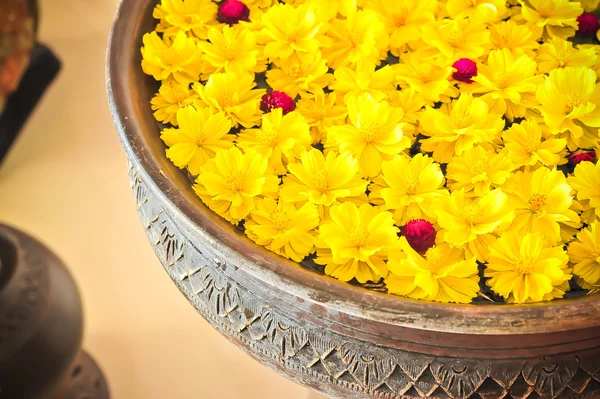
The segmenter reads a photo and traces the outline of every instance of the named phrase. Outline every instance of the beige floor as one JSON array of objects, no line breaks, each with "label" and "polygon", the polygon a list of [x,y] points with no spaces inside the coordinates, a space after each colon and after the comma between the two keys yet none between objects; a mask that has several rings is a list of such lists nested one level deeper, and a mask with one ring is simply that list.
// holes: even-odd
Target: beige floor
[{"label": "beige floor", "polygon": [[85,345],[101,363],[108,377],[115,399],[233,399],[305,399],[310,395],[307,390],[286,380],[252,360],[215,332],[195,311],[173,285],[154,256],[137,218],[128,183],[125,158],[112,125],[107,105],[104,83],[104,62],[107,37],[117,0],[39,0],[42,6],[41,39],[55,49],[65,63],[59,79],[47,94],[28,124],[0,171],[0,220],[32,233],[53,248],[69,265],[83,294],[86,320]]}]

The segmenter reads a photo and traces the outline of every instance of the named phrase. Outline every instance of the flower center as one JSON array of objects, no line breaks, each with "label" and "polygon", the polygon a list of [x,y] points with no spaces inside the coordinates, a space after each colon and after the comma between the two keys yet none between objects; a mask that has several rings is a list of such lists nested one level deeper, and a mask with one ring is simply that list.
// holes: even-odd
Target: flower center
[{"label": "flower center", "polygon": [[219,105],[222,109],[226,109],[235,105],[235,104],[232,97],[229,93],[222,93],[218,100]]},{"label": "flower center", "polygon": [[537,194],[532,196],[529,200],[529,204],[531,209],[534,213],[538,211],[543,207],[544,207],[546,201],[546,197],[543,195]]},{"label": "flower center", "polygon": [[509,76],[503,71],[496,71],[493,75],[493,79],[496,83],[496,85],[499,89],[503,89],[509,86]]},{"label": "flower center", "polygon": [[555,9],[555,0],[545,0],[540,3],[537,9],[538,13],[543,17],[546,18],[550,17],[553,13]]},{"label": "flower center", "polygon": [[436,272],[439,266],[444,266],[446,262],[446,257],[444,253],[441,248],[435,246],[429,249],[425,252],[425,257],[432,267],[432,272]]},{"label": "flower center", "polygon": [[270,214],[270,221],[273,226],[277,231],[279,233],[288,230],[288,225],[290,221],[290,217],[287,217],[286,213],[280,210],[276,210]]},{"label": "flower center", "polygon": [[327,191],[329,188],[327,171],[323,170],[317,170],[313,178],[313,184],[318,191],[323,192]]},{"label": "flower center", "polygon": [[422,81],[427,83],[431,81],[432,80],[433,72],[433,65],[425,62],[426,63],[421,64],[418,69],[417,72]]},{"label": "flower center", "polygon": [[565,110],[567,114],[571,113],[575,108],[583,104],[585,102],[584,101],[581,95],[577,93],[578,94],[566,94],[565,97]]},{"label": "flower center", "polygon": [[476,161],[475,161],[472,167],[471,168],[471,172],[476,175],[484,173],[486,173],[488,169],[488,160],[486,159],[481,159]]},{"label": "flower center", "polygon": [[278,129],[268,128],[263,127],[259,132],[257,136],[258,140],[270,147],[274,147],[278,145],[280,140],[280,137]]},{"label": "flower center", "polygon": [[461,28],[458,24],[455,24],[450,31],[448,35],[448,42],[454,47],[460,47],[463,41],[464,34]]},{"label": "flower center", "polygon": [[463,113],[458,113],[453,116],[454,123],[457,129],[462,129],[468,127],[473,124],[472,123],[472,116],[467,112]]},{"label": "flower center", "polygon": [[401,9],[396,11],[392,13],[392,18],[396,27],[400,27],[404,25],[406,23],[406,19],[408,15],[408,9],[404,8]]},{"label": "flower center", "polygon": [[536,140],[532,138],[528,138],[525,147],[526,153],[531,154],[538,150],[541,144],[541,140]]},{"label": "flower center", "polygon": [[288,69],[287,75],[294,80],[298,79],[300,77],[301,71],[300,67],[296,66],[293,66]]},{"label": "flower center", "polygon": [[234,60],[239,52],[239,51],[235,46],[227,45],[222,48],[223,56],[226,60],[230,61]]},{"label": "flower center", "polygon": [[237,192],[242,190],[244,184],[245,176],[243,172],[236,172],[228,176],[226,181],[229,188],[233,191]]},{"label": "flower center", "polygon": [[368,236],[368,232],[367,228],[360,225],[353,227],[349,235],[349,239],[353,246],[358,247],[360,247],[364,245],[366,240]]},{"label": "flower center", "polygon": [[534,263],[532,259],[528,257],[523,258],[520,256],[516,256],[518,257],[513,258],[513,263],[515,268],[515,272],[520,274],[522,275],[526,275],[532,273],[534,268]]},{"label": "flower center", "polygon": [[370,122],[361,123],[361,132],[366,143],[370,143],[374,141],[378,130],[378,127],[376,123],[372,121],[368,121]]},{"label": "flower center", "polygon": [[471,226],[476,225],[479,221],[481,217],[480,213],[481,209],[480,210],[479,204],[474,203],[472,204],[466,205],[463,209],[461,213],[462,218]]},{"label": "flower center", "polygon": [[411,194],[415,194],[416,191],[418,186],[418,180],[415,176],[409,175],[405,178],[404,183],[404,187],[407,193],[413,195]]}]

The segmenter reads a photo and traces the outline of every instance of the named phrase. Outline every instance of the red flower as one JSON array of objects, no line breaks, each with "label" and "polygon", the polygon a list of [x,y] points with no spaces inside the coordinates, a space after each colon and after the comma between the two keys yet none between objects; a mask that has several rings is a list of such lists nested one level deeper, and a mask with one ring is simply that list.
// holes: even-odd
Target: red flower
[{"label": "red flower", "polygon": [[263,95],[260,106],[261,111],[265,112],[269,112],[275,108],[282,108],[282,114],[284,115],[294,110],[295,108],[295,104],[293,99],[285,93],[280,91],[271,91],[270,93]]},{"label": "red flower", "polygon": [[470,59],[466,58],[461,58],[455,62],[452,66],[456,71],[454,72],[452,76],[455,80],[467,83],[473,83],[472,77],[477,76],[478,71],[476,63]]},{"label": "red flower", "polygon": [[596,155],[595,151],[582,151],[584,152],[571,153],[569,156],[569,161],[572,165],[576,165],[580,163],[580,162],[587,161],[594,163],[597,161]]},{"label": "red flower", "polygon": [[588,13],[584,13],[577,18],[577,22],[579,23],[579,27],[578,32],[582,35],[591,37],[595,36],[600,27],[600,24],[598,18],[595,14]]},{"label": "red flower", "polygon": [[239,23],[239,21],[249,21],[249,16],[250,10],[245,4],[238,0],[228,0],[221,3],[219,9],[218,13],[217,18],[220,22],[226,23],[231,25]]},{"label": "red flower", "polygon": [[413,249],[419,253],[423,254],[430,248],[434,246],[436,238],[436,231],[431,223],[425,220],[417,219],[408,222],[402,229],[402,233]]}]

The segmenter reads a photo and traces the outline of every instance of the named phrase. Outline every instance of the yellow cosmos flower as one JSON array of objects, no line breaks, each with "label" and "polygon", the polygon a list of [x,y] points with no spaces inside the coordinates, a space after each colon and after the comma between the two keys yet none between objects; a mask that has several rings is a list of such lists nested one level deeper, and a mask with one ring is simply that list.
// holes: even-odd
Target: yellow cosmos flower
[{"label": "yellow cosmos flower", "polygon": [[477,261],[473,256],[465,260],[465,251],[458,248],[451,248],[445,243],[432,247],[422,256],[409,245],[405,237],[401,237],[397,245],[404,251],[398,256],[393,255],[395,251],[390,251],[388,266],[390,273],[385,280],[388,291],[393,294],[405,296],[416,299],[422,299],[439,302],[469,303],[476,297],[479,290],[479,281]]},{"label": "yellow cosmos flower", "polygon": [[186,83],[181,84],[171,79],[163,82],[157,95],[151,99],[151,107],[154,112],[156,120],[164,124],[171,124],[174,126],[178,126],[176,115],[179,110],[189,105],[194,105],[199,107],[201,103],[198,98],[197,93],[190,89],[190,85]]},{"label": "yellow cosmos flower", "polygon": [[533,172],[520,172],[512,176],[503,188],[509,195],[510,202],[515,211],[515,217],[509,229],[524,234],[529,232],[540,233],[546,236],[550,244],[555,245],[561,241],[559,222],[579,222],[579,217],[571,208],[572,203],[571,188],[562,172],[555,169],[550,169],[546,167],[541,167]]},{"label": "yellow cosmos flower", "polygon": [[555,138],[547,133],[543,132],[541,126],[533,120],[526,120],[518,124],[514,124],[507,130],[502,133],[502,138],[509,157],[517,168],[523,166],[530,166],[536,168],[541,165],[549,167],[554,167],[562,162],[561,152],[566,148],[567,140],[563,138]]},{"label": "yellow cosmos flower", "polygon": [[249,30],[245,29],[240,29],[228,26],[223,26],[222,31],[213,27],[208,33],[208,41],[202,41],[198,42],[198,46],[203,53],[205,59],[215,70],[211,72],[230,72],[238,75],[242,75],[248,72],[263,72],[266,68],[265,60],[261,58],[261,52],[259,47],[256,43],[256,34]]},{"label": "yellow cosmos flower", "polygon": [[314,93],[321,91],[330,83],[333,78],[332,74],[328,73],[329,69],[325,59],[321,58],[321,54],[317,53],[311,56],[306,56],[301,59],[295,56],[280,60],[276,63],[276,67],[266,71],[267,83],[272,89],[284,92],[293,98],[299,94],[305,95],[309,92]]},{"label": "yellow cosmos flower", "polygon": [[261,22],[265,25],[261,32],[267,39],[267,43],[264,52],[267,57],[273,60],[289,58],[293,53],[315,53],[323,46],[328,44],[328,41],[324,34],[324,24],[318,20],[314,9],[306,5],[302,5],[297,8],[288,4],[276,4],[267,10],[262,16]]},{"label": "yellow cosmos flower", "polygon": [[438,3],[434,0],[406,0],[402,1],[392,0],[374,0],[366,4],[366,7],[371,8],[379,14],[379,18],[384,22],[389,38],[390,51],[395,55],[398,56],[404,51],[407,44],[414,48],[417,44],[421,37],[420,27],[426,24],[434,21]]},{"label": "yellow cosmos flower", "polygon": [[397,240],[398,229],[394,225],[392,214],[367,204],[358,207],[350,201],[330,208],[331,222],[322,224],[319,229],[319,237],[331,248],[332,262],[326,266],[325,273],[343,281],[348,281],[355,278],[362,283],[369,281],[379,281],[382,277],[386,277],[388,272],[385,260],[388,250]]},{"label": "yellow cosmos flower", "polygon": [[336,105],[337,94],[334,92],[326,94],[322,91],[317,91],[313,96],[306,94],[296,103],[296,110],[304,116],[311,129],[312,141],[314,145],[320,142],[325,142],[325,133],[328,128],[343,122],[347,115],[347,107],[343,105]]},{"label": "yellow cosmos flower", "polygon": [[600,228],[598,223],[594,222],[585,229],[580,231],[577,235],[577,241],[571,243],[568,248],[568,253],[570,261],[574,264],[573,273],[588,284],[593,285],[600,283]]},{"label": "yellow cosmos flower", "polygon": [[155,9],[153,14],[154,18],[159,19],[160,23],[156,30],[163,33],[167,37],[173,37],[180,31],[187,33],[190,32],[197,37],[201,39],[206,39],[209,26],[218,24],[217,17],[218,5],[211,0],[163,0]]},{"label": "yellow cosmos flower", "polygon": [[205,86],[198,83],[194,84],[194,89],[206,105],[214,109],[225,113],[235,127],[239,125],[248,128],[255,126],[261,118],[262,114],[260,110],[259,105],[261,98],[266,92],[264,89],[253,89],[256,85],[253,76],[249,74],[239,75],[231,73],[217,73],[210,76]]},{"label": "yellow cosmos flower", "polygon": [[387,65],[382,68],[375,70],[375,64],[365,61],[359,60],[355,68],[340,67],[334,72],[335,80],[329,87],[342,97],[346,102],[351,98],[356,98],[363,94],[367,93],[377,100],[382,100],[387,97],[387,93],[395,90],[394,83],[396,79],[396,73],[390,65]]},{"label": "yellow cosmos flower", "polygon": [[426,102],[430,104],[440,101],[440,96],[446,92],[450,86],[449,79],[453,72],[453,68],[448,65],[440,65],[429,53],[422,51],[415,51],[401,55],[402,63],[393,66],[397,74],[397,78],[400,84],[410,89],[423,96]]},{"label": "yellow cosmos flower", "polygon": [[277,174],[282,175],[287,173],[287,164],[300,158],[301,154],[310,147],[311,143],[310,128],[301,114],[294,111],[290,112],[285,115],[282,114],[282,108],[275,108],[270,112],[263,115],[261,127],[256,129],[249,129],[241,132],[237,140],[237,145],[245,151],[254,150],[258,153],[265,154],[269,157],[269,166],[274,169]]},{"label": "yellow cosmos flower", "polygon": [[481,262],[487,261],[489,253],[489,245],[496,240],[496,234],[511,222],[514,216],[514,212],[508,201],[507,195],[500,189],[490,191],[480,197],[470,198],[466,197],[463,189],[452,192],[449,197],[442,197],[434,201],[432,209],[436,213],[438,224],[444,229],[438,234],[446,242],[455,247],[467,246],[468,250]]},{"label": "yellow cosmos flower", "polygon": [[483,22],[466,18],[448,19],[422,26],[421,29],[423,42],[437,50],[447,63],[451,63],[461,58],[465,58],[476,59],[483,55],[490,46],[489,38],[490,34]]},{"label": "yellow cosmos flower", "polygon": [[518,25],[514,20],[509,20],[494,24],[489,27],[490,33],[490,38],[493,50],[509,49],[515,57],[526,54],[534,58],[535,52],[539,46],[538,40],[542,37],[542,29],[534,26],[524,25]]},{"label": "yellow cosmos flower", "polygon": [[348,117],[350,124],[330,127],[327,132],[326,148],[337,150],[342,153],[349,151],[358,158],[361,171],[364,177],[374,177],[380,173],[382,161],[391,159],[405,149],[411,146],[410,138],[404,136],[400,122],[403,116],[402,110],[391,108],[386,101],[377,101],[367,93],[357,98],[349,98],[348,103]]},{"label": "yellow cosmos flower", "polygon": [[202,65],[202,61],[197,50],[195,39],[189,38],[181,31],[179,31],[172,41],[166,38],[164,40],[159,37],[156,32],[148,33],[143,36],[143,46],[141,50],[142,56],[142,68],[145,74],[152,75],[156,80],[166,80],[172,76],[178,83],[190,83],[198,80]]},{"label": "yellow cosmos flower", "polygon": [[323,55],[328,61],[328,65],[334,69],[345,66],[350,66],[356,64],[360,59],[375,64],[379,64],[380,59],[385,59],[387,55],[388,43],[388,37],[385,33],[385,26],[378,17],[375,12],[368,10],[361,10],[349,15],[347,19],[335,19],[331,24],[331,28],[328,34],[332,41],[331,45],[322,49]]},{"label": "yellow cosmos flower", "polygon": [[225,211],[219,212],[222,216],[225,212],[236,223],[245,218],[255,206],[255,198],[266,193],[277,193],[279,180],[275,175],[268,174],[268,158],[264,155],[251,150],[243,154],[238,148],[234,147],[227,150],[217,152],[216,156],[202,166],[196,182],[203,187],[212,201],[224,201],[227,207]]},{"label": "yellow cosmos flower", "polygon": [[493,23],[504,18],[505,14],[507,13],[506,0],[448,0],[446,4],[446,8],[450,17],[454,19],[466,17],[482,21],[486,23]]},{"label": "yellow cosmos flower", "polygon": [[291,175],[286,177],[280,191],[281,198],[286,201],[295,202],[309,201],[317,205],[330,206],[336,201],[351,197],[356,197],[365,193],[369,181],[360,178],[358,161],[348,153],[339,155],[333,151],[328,152],[326,157],[322,152],[316,149],[312,149],[301,154],[301,163],[287,165]]},{"label": "yellow cosmos flower", "polygon": [[500,237],[491,248],[490,257],[485,272],[485,277],[490,278],[486,283],[492,290],[506,299],[515,303],[538,302],[549,299],[549,294],[558,286],[569,280],[571,276],[565,273],[568,257],[562,246],[551,246],[543,235],[539,233],[528,233],[524,236],[516,232],[507,232]]},{"label": "yellow cosmos flower", "polygon": [[575,168],[573,175],[569,177],[568,182],[573,188],[577,192],[576,196],[579,201],[589,201],[589,205],[594,208],[597,216],[600,217],[600,187],[598,183],[600,180],[600,161],[595,164],[586,161],[578,164]]},{"label": "yellow cosmos flower", "polygon": [[523,17],[528,23],[533,24],[544,29],[544,35],[545,39],[557,36],[565,39],[574,35],[578,26],[577,17],[582,14],[583,10],[579,2],[573,2],[569,0],[528,0],[523,3],[521,8]]},{"label": "yellow cosmos flower", "polygon": [[558,37],[554,37],[540,46],[536,60],[538,63],[538,69],[540,73],[548,73],[557,68],[586,66],[590,68],[594,66],[598,57],[597,57],[595,49],[591,48],[583,49],[575,48],[571,42]]},{"label": "yellow cosmos flower", "polygon": [[564,132],[568,130],[571,138],[580,148],[592,148],[598,139],[597,129],[589,129],[600,127],[600,84],[596,83],[597,78],[596,74],[592,69],[584,67],[554,69],[537,90],[537,98],[542,105],[538,108],[544,118],[544,122],[548,125],[552,134]]},{"label": "yellow cosmos flower", "polygon": [[466,194],[470,196],[481,196],[493,189],[502,186],[511,174],[514,168],[514,166],[509,158],[504,154],[484,149],[480,145],[465,151],[462,156],[455,156],[447,166],[447,177],[450,182],[450,189],[453,191],[464,189]]},{"label": "yellow cosmos flower", "polygon": [[187,166],[189,173],[195,176],[200,173],[200,168],[219,151],[233,147],[234,135],[228,134],[232,126],[230,122],[223,113],[214,113],[208,108],[197,109],[192,106],[187,106],[177,112],[178,129],[168,128],[161,131],[161,138],[169,148],[166,152],[167,157],[178,167],[182,169]]},{"label": "yellow cosmos flower", "polygon": [[416,139],[416,135],[418,119],[422,109],[425,107],[425,98],[420,94],[415,93],[415,91],[411,89],[404,89],[402,90],[394,90],[387,93],[388,96],[386,100],[392,108],[398,108],[402,110],[404,115],[402,121],[404,124],[403,129],[404,135],[410,138],[413,143]]},{"label": "yellow cosmos flower", "polygon": [[307,203],[299,207],[292,203],[287,203],[269,198],[256,199],[255,205],[244,225],[246,234],[258,244],[280,255],[293,260],[299,262],[313,251],[315,238],[311,231],[320,225],[316,205]]},{"label": "yellow cosmos flower", "polygon": [[473,98],[472,94],[464,93],[450,104],[443,104],[439,110],[428,106],[419,119],[422,134],[431,138],[421,141],[423,151],[433,152],[433,157],[437,162],[448,163],[454,155],[462,155],[464,151],[478,144],[491,142],[503,130],[504,122],[500,116],[489,112],[488,104],[480,98]]},{"label": "yellow cosmos flower", "polygon": [[398,225],[405,225],[409,220],[422,219],[430,221],[435,221],[432,205],[435,199],[449,195],[444,187],[445,179],[439,165],[432,160],[428,155],[418,154],[411,158],[400,156],[390,161],[383,162],[381,175],[384,185],[379,194],[384,199],[386,209],[394,210],[394,217]]},{"label": "yellow cosmos flower", "polygon": [[476,83],[470,88],[473,93],[484,93],[492,99],[501,103],[497,106],[501,109],[506,109],[506,116],[511,121],[516,117],[524,117],[527,108],[538,105],[535,95],[538,84],[543,83],[543,76],[536,75],[537,63],[525,53],[516,58],[511,51],[507,49],[490,51],[486,64],[480,65],[478,75],[471,79]]}]

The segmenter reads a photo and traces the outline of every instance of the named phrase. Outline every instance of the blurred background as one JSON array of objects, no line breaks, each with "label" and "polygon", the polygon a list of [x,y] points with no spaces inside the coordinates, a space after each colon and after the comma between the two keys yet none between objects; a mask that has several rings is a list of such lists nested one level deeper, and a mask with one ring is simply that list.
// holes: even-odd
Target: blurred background
[{"label": "blurred background", "polygon": [[40,239],[59,255],[69,267],[82,293],[86,318],[84,346],[103,367],[114,399],[208,399],[217,398],[304,399],[310,397],[309,391],[283,378],[251,359],[218,334],[196,312],[170,280],[152,251],[137,216],[128,180],[126,159],[115,132],[108,108],[105,87],[105,58],[108,35],[118,0],[39,0],[41,14],[39,40],[53,49],[63,64],[62,71],[37,107],[0,168],[0,221],[21,229]]}]

